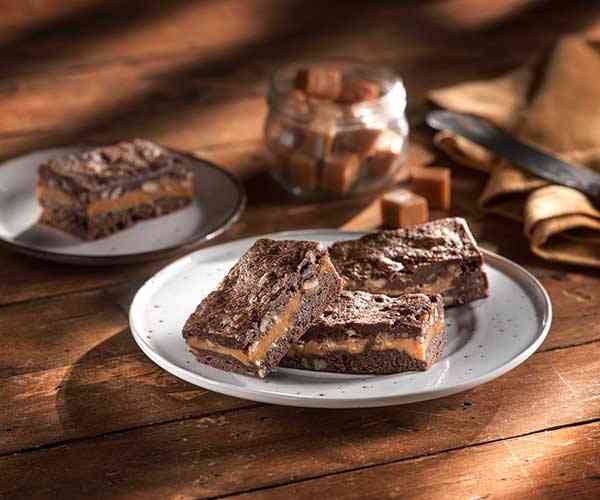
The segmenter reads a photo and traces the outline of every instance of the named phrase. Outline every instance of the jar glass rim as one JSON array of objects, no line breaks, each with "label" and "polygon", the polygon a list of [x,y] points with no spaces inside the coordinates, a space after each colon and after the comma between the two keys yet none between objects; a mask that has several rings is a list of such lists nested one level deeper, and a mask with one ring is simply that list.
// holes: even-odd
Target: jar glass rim
[{"label": "jar glass rim", "polygon": [[[289,98],[289,93],[294,88],[292,83],[298,70],[315,65],[335,67],[344,71],[352,70],[357,71],[366,79],[374,80],[381,84],[385,91],[376,99],[350,104],[331,103],[340,109],[351,109],[352,113],[346,113],[343,118],[337,120],[345,123],[364,122],[365,117],[388,114],[393,110],[394,114],[403,114],[406,109],[407,101],[406,90],[402,78],[393,70],[386,66],[365,62],[354,58],[342,57],[315,59],[288,64],[274,71],[270,81],[268,100],[270,106],[279,107],[278,105],[282,99]],[[287,110],[291,118],[302,118],[298,112],[291,113]]]}]

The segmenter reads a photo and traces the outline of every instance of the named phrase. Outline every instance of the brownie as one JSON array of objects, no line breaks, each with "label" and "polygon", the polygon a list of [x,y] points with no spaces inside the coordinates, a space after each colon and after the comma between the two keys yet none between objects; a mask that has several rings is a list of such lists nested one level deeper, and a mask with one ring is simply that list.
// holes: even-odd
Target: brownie
[{"label": "brownie", "polygon": [[122,142],[112,145],[47,161],[39,166],[37,192],[38,200],[43,210],[40,222],[62,230],[84,239],[95,239],[106,236],[132,225],[139,221],[159,216],[179,209],[189,204],[193,197],[194,169],[191,160],[148,141],[137,139],[130,142]]},{"label": "brownie", "polygon": [[207,296],[188,319],[182,333],[191,351],[200,362],[225,370],[264,377],[280,362],[290,347],[328,307],[336,302],[341,290],[341,280],[330,260],[326,250],[319,242],[259,239],[241,258],[225,277],[217,289]]},{"label": "brownie", "polygon": [[483,258],[464,218],[446,218],[405,229],[374,232],[356,240],[337,242],[330,249],[330,256],[336,268],[344,279],[346,289],[398,296],[407,293],[442,294],[446,305],[464,304],[488,295],[488,281],[483,266]]},{"label": "brownie", "polygon": [[409,294],[394,298],[385,295],[362,292],[343,291],[336,305],[327,309],[318,321],[298,340],[292,345],[287,355],[281,362],[281,366],[322,371],[363,374],[385,374],[416,370],[427,370],[439,358],[446,344],[443,300],[441,295]]}]

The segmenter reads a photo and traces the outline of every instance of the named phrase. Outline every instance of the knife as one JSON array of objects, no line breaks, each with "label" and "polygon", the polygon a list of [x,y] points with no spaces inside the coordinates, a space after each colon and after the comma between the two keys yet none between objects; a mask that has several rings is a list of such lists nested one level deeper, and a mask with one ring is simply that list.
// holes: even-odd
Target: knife
[{"label": "knife", "polygon": [[576,189],[586,194],[596,202],[600,202],[600,175],[591,169],[572,165],[548,154],[532,146],[519,141],[502,130],[475,116],[442,110],[437,110],[429,113],[426,118],[427,124],[435,130],[447,130],[482,146],[524,171],[546,180]]}]

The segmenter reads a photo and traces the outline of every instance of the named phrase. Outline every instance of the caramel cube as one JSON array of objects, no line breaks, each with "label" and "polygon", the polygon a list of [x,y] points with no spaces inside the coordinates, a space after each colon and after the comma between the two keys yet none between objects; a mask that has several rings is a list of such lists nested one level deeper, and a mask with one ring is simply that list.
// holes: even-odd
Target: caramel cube
[{"label": "caramel cube", "polygon": [[323,158],[329,155],[332,149],[333,140],[333,135],[326,125],[315,124],[310,128],[304,129],[302,138],[299,150],[305,154],[317,158]]},{"label": "caramel cube", "polygon": [[451,180],[450,169],[441,167],[426,167],[413,169],[412,174],[412,185],[415,192],[427,199],[430,207],[446,210],[450,210],[451,194]]},{"label": "caramel cube", "polygon": [[287,178],[292,184],[306,191],[312,191],[318,188],[319,168],[319,164],[318,160],[299,151],[289,156],[287,163]]},{"label": "caramel cube", "polygon": [[426,199],[405,189],[397,189],[388,193],[381,198],[380,204],[383,223],[385,227],[390,229],[405,228],[424,223],[428,221],[429,217],[428,204]]},{"label": "caramel cube", "polygon": [[377,128],[359,128],[354,130],[341,131],[336,135],[332,146],[335,153],[344,153],[346,152],[359,154],[363,157],[367,156],[375,150],[378,139],[383,131]]},{"label": "caramel cube", "polygon": [[338,101],[347,104],[351,104],[373,100],[379,97],[381,92],[380,85],[376,82],[363,79],[344,79]]},{"label": "caramel cube", "polygon": [[360,170],[360,159],[357,155],[349,153],[329,157],[324,163],[322,175],[322,187],[326,190],[338,193],[346,193],[350,191],[358,178]]},{"label": "caramel cube", "polygon": [[301,90],[311,96],[332,100],[337,100],[342,90],[342,75],[340,71],[336,69],[318,66],[314,66],[299,70],[296,76],[295,83],[295,88]]}]

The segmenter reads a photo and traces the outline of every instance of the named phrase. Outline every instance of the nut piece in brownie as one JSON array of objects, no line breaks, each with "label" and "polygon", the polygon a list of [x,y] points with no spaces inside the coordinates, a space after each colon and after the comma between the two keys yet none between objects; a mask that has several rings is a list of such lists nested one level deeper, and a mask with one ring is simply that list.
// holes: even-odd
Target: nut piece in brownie
[{"label": "nut piece in brownie", "polygon": [[483,258],[464,218],[446,218],[405,229],[375,232],[356,240],[335,243],[329,250],[332,261],[344,279],[346,289],[397,296],[408,293],[442,294],[446,305],[458,305],[488,296],[488,280],[483,268]]},{"label": "nut piece in brownie", "polygon": [[278,364],[290,347],[329,306],[336,302],[341,290],[341,279],[330,261],[327,251],[318,242],[259,239],[241,258],[225,277],[217,289],[207,296],[188,319],[183,329],[183,334],[190,350],[200,362],[225,370],[264,377]]},{"label": "nut piece in brownie", "polygon": [[103,237],[130,226],[141,220],[152,218],[174,211],[189,204],[193,196],[194,173],[191,161],[148,141],[137,139],[130,142],[123,142],[74,155],[48,160],[39,167],[37,190],[37,198],[43,210],[40,222],[62,230],[84,239],[92,240]]},{"label": "nut piece in brownie", "polygon": [[447,340],[444,319],[443,298],[439,295],[409,294],[394,298],[385,295],[360,292],[343,291],[336,307],[329,308],[301,339],[294,343],[282,361],[281,366],[322,371],[362,374],[385,374],[416,370],[428,370],[443,352]]}]

